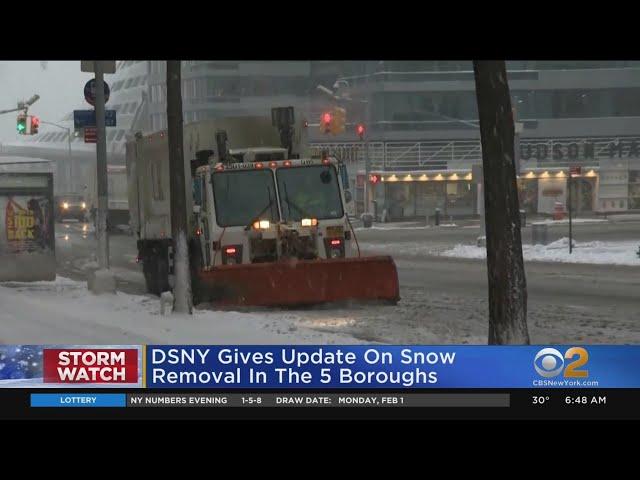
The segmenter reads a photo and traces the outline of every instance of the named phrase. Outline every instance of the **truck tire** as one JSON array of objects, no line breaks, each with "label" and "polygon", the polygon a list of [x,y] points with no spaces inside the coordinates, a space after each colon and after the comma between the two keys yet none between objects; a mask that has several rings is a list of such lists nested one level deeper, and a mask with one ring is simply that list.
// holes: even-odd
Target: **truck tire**
[{"label": "truck tire", "polygon": [[169,272],[169,267],[166,249],[159,246],[155,246],[148,249],[143,256],[143,272],[148,293],[159,295],[164,292],[170,290],[168,278]]},{"label": "truck tire", "polygon": [[157,276],[153,273],[156,269],[155,260],[149,257],[143,258],[143,272],[145,279],[146,288],[147,292],[156,295],[160,295],[159,286],[157,279]]}]

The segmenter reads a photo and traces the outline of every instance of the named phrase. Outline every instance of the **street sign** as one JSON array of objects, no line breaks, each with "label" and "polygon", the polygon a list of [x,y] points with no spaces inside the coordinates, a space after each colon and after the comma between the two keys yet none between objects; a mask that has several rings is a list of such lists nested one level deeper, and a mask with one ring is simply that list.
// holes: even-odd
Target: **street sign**
[{"label": "street sign", "polygon": [[[78,129],[88,127],[96,127],[96,117],[95,110],[74,110],[74,129]],[[116,127],[116,110],[105,110],[105,127]]]},{"label": "street sign", "polygon": [[[91,79],[85,84],[84,91],[84,95],[85,99],[90,105],[95,106],[96,94],[95,79]],[[108,101],[110,93],[110,89],[107,83],[108,82],[104,82],[104,93],[105,105]]]},{"label": "street sign", "polygon": [[85,128],[84,129],[84,142],[87,143],[97,143],[97,128],[95,127],[87,127]]},{"label": "street sign", "polygon": [[570,166],[570,175],[573,176],[577,176],[581,175],[581,166]]},{"label": "street sign", "polygon": [[[111,74],[115,73],[116,69],[116,61],[99,61],[102,67],[103,73],[107,74]],[[81,61],[81,72],[94,73],[95,71],[95,61]]]}]

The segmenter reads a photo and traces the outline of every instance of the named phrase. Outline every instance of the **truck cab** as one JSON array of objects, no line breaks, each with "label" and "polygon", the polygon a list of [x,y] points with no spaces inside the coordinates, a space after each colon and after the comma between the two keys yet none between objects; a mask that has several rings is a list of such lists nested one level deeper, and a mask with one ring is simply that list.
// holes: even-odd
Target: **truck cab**
[{"label": "truck cab", "polygon": [[288,259],[309,260],[353,257],[352,233],[346,211],[346,202],[338,162],[333,158],[315,159],[281,159],[279,151],[255,151],[244,152],[245,157],[262,160],[200,166],[193,177],[195,239],[199,253],[199,267],[206,270],[222,265],[262,263]]}]

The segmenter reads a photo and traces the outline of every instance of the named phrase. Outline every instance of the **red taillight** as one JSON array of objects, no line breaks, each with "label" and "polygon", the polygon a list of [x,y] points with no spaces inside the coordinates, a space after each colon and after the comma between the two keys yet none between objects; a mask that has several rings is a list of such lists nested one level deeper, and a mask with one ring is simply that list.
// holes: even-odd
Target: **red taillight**
[{"label": "red taillight", "polygon": [[330,164],[330,159],[328,158],[323,158],[322,160],[322,164],[326,165]]},{"label": "red taillight", "polygon": [[263,168],[263,164],[262,162],[258,162],[255,164],[255,168],[257,169],[261,169]]},{"label": "red taillight", "polygon": [[237,251],[235,247],[228,247],[225,249],[225,253],[228,255],[234,255],[236,252]]},{"label": "red taillight", "polygon": [[277,166],[277,162],[273,161],[272,161],[269,163],[269,167],[272,168],[276,168]]},{"label": "red taillight", "polygon": [[286,167],[290,167],[291,165],[291,161],[287,160],[283,162],[283,165]]},{"label": "red taillight", "polygon": [[332,113],[327,112],[322,115],[322,120],[324,124],[330,124],[332,119],[331,114]]},{"label": "red taillight", "polygon": [[199,227],[195,232],[196,236],[200,236],[202,233],[202,231]]},{"label": "red taillight", "polygon": [[340,239],[332,239],[330,242],[331,246],[338,246],[342,243]]}]

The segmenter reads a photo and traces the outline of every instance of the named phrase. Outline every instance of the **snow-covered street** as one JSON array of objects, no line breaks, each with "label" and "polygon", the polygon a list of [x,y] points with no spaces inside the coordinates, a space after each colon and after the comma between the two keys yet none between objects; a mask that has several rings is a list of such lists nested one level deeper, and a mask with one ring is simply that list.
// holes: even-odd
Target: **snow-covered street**
[{"label": "snow-covered street", "polygon": [[[222,312],[201,304],[192,317],[160,316],[160,299],[144,293],[144,281],[139,264],[135,262],[135,237],[114,234],[111,238],[111,265],[117,278],[119,293],[115,296],[95,297],[86,291],[86,267],[90,265],[94,239],[82,231],[82,225],[66,224],[59,229],[67,238],[58,238],[58,281],[50,283],[0,285],[0,343],[62,343],[97,344],[174,343],[314,343],[465,344],[484,344],[487,340],[487,275],[483,249],[474,246],[477,230],[460,227],[443,228],[367,229],[357,232],[363,254],[387,253],[394,257],[398,268],[401,300],[396,306],[366,305],[328,306],[309,309],[257,309],[240,312]],[[557,241],[565,236],[565,226],[550,227],[550,246],[529,248],[530,230],[523,230],[528,291],[528,323],[533,343],[640,343],[640,272],[635,255],[638,223],[621,225],[580,224],[573,227],[578,242],[570,260],[589,263],[565,263],[562,259],[568,257],[568,244]],[[462,251],[468,258],[457,256]]]}]

